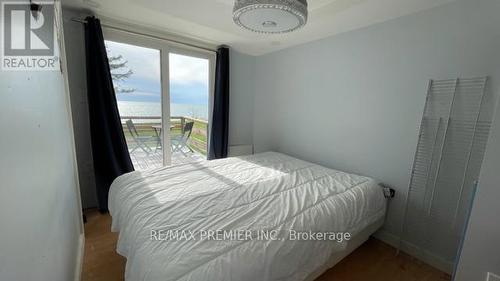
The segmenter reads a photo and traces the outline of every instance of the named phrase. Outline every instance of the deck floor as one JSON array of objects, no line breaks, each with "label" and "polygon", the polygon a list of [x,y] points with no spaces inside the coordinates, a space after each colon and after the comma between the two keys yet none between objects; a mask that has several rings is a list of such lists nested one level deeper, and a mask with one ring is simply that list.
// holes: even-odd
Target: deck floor
[{"label": "deck floor", "polygon": [[[158,168],[163,166],[163,159],[162,150],[153,150],[153,152],[148,154],[143,151],[136,150],[129,154],[135,169],[140,171],[150,169]],[[176,153],[172,153],[171,159],[172,165],[175,165],[200,161],[206,160],[206,156],[196,152],[185,152],[185,155],[179,152],[174,152]]]}]

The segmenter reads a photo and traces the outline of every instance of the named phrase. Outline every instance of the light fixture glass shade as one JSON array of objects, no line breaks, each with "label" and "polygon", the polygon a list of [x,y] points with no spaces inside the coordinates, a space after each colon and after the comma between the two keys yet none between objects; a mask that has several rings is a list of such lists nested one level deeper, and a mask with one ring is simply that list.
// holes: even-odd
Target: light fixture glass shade
[{"label": "light fixture glass shade", "polygon": [[236,24],[251,31],[262,33],[284,33],[293,31],[305,25],[307,21],[308,12],[307,9],[307,0],[235,0],[233,12],[233,19]]}]

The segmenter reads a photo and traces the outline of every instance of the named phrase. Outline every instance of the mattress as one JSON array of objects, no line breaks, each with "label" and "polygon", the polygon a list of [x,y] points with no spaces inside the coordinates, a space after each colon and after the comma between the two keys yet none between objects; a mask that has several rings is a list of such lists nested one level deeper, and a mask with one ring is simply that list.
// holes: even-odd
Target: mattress
[{"label": "mattress", "polygon": [[112,219],[112,231],[120,232],[116,251],[127,258],[125,280],[131,281],[142,280],[303,280],[327,264],[332,255],[345,250],[349,239],[384,217],[386,205],[382,190],[373,179],[330,169],[275,152],[267,152],[255,155],[192,163],[146,171],[128,173],[117,178],[112,184],[109,195],[109,208]]}]

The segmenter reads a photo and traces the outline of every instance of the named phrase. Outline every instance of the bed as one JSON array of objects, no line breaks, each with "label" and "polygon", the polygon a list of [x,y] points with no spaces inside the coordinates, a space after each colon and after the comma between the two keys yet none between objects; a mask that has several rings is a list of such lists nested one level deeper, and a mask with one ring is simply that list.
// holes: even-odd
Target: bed
[{"label": "bed", "polygon": [[240,280],[313,280],[348,254],[361,244],[382,225],[386,209],[386,204],[382,189],[373,179],[330,169],[275,152],[267,152],[254,155],[191,163],[122,175],[113,182],[109,195],[109,208],[112,219],[112,231],[119,232],[117,252],[127,258],[125,277],[126,281],[147,280]]}]

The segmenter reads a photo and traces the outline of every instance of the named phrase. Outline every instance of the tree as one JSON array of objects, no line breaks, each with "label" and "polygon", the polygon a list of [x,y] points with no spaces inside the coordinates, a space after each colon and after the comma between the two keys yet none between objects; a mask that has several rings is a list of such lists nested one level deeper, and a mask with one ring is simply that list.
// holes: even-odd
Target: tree
[{"label": "tree", "polygon": [[134,72],[129,68],[127,66],[128,61],[124,60],[122,55],[113,56],[108,49],[108,58],[111,75],[115,91],[115,93],[130,93],[136,90],[133,88],[123,88],[122,83],[130,77]]}]

